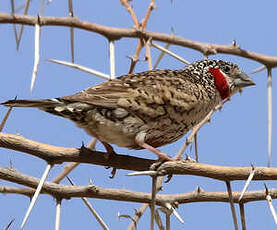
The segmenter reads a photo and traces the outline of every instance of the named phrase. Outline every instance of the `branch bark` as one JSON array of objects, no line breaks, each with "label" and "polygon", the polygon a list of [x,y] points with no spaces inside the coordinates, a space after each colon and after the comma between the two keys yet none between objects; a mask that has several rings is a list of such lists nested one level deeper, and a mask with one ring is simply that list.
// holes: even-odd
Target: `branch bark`
[{"label": "branch bark", "polygon": [[[75,17],[40,17],[40,26],[64,26],[77,28],[97,33],[104,36],[110,40],[115,40],[120,39],[124,37],[135,38],[142,38],[146,40],[150,38],[154,40],[177,45],[193,49],[198,51],[206,55],[210,55],[219,53],[228,54],[244,57],[249,59],[254,60],[263,64],[269,68],[277,67],[277,57],[262,54],[249,51],[242,49],[238,46],[230,45],[223,45],[194,41],[187,39],[178,36],[155,32],[148,31],[144,32],[133,28],[118,28],[105,26],[96,24],[81,20]],[[37,21],[37,16],[19,15],[13,15],[5,13],[0,13],[0,24],[8,23],[13,24],[35,25]]]},{"label": "branch bark", "polygon": [[[143,203],[151,203],[151,193],[136,192],[125,189],[117,189],[103,188],[94,185],[82,186],[71,186],[58,184],[51,182],[45,182],[42,189],[42,193],[46,193],[51,195],[57,199],[68,199],[76,197],[87,197],[120,201]],[[180,194],[156,194],[156,204],[162,206],[166,203],[173,203],[177,202],[180,204],[196,202],[229,202],[229,197],[227,192],[206,192],[202,190],[196,190],[192,192]],[[34,177],[23,174],[13,169],[0,167],[0,179],[2,179],[19,184],[33,188],[36,188],[39,182],[39,178]],[[245,203],[253,201],[266,200],[266,194],[264,190],[258,190],[256,191],[252,191],[246,192],[241,201],[239,201],[240,192],[233,192],[232,194],[235,203]],[[29,196],[33,194],[34,190],[27,188],[20,188],[4,186],[0,186],[0,193],[14,193]],[[270,194],[273,200],[277,198],[277,189],[270,189]]]},{"label": "branch bark", "polygon": [[[41,143],[27,139],[21,136],[12,134],[0,133],[0,147],[11,149],[30,154],[46,161],[52,164],[60,164],[64,162],[73,162],[88,163],[98,165],[107,166],[115,168],[136,171],[144,171],[149,170],[150,166],[157,161],[137,157],[117,154],[113,156],[108,160],[105,157],[105,153],[91,150],[82,146],[80,149],[72,148],[59,147]],[[192,163],[184,161],[170,161],[162,164],[157,170],[159,175],[171,175],[175,174],[180,175],[194,175],[206,177],[224,181],[229,180],[229,181],[236,180],[247,180],[248,177],[252,170],[252,167],[233,167],[221,166],[198,163]],[[277,180],[277,168],[255,167],[255,174],[252,180]]]}]

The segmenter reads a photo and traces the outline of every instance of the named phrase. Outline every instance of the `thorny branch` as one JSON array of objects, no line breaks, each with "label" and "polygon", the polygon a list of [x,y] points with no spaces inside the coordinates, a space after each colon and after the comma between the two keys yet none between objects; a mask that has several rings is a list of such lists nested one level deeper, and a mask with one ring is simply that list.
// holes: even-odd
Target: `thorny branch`
[{"label": "thorny branch", "polygon": [[[142,20],[142,21],[143,22],[139,23],[137,18],[133,10],[129,4],[127,0],[121,0],[121,3],[126,7],[132,18],[134,22],[136,30],[145,32],[147,23],[150,17],[151,13],[155,7],[155,0],[151,0],[145,16]],[[139,38],[134,56],[132,57],[131,58],[131,62],[129,70],[128,74],[133,72],[137,62],[139,61],[139,57],[141,50],[144,45],[144,39],[140,38]],[[148,55],[149,69],[152,69],[151,59]],[[148,54],[150,51],[151,50],[148,50]]]},{"label": "thorny branch", "polygon": [[[49,145],[30,140],[18,135],[0,133],[0,147],[11,149],[26,153],[42,159],[52,164],[59,164],[65,162],[75,162],[86,163],[105,166],[134,171],[144,171],[149,170],[150,166],[157,161],[137,157],[117,154],[108,160],[105,158],[105,153],[91,150],[84,147],[78,149],[76,148],[68,148]],[[226,180],[232,181],[233,180],[246,180],[252,170],[252,167],[233,167],[221,166],[197,163],[191,163],[184,161],[170,161],[162,164],[157,170],[158,175],[171,175],[175,174],[180,175],[196,175],[225,181]],[[277,180],[277,168],[255,167],[255,175],[253,176],[253,180]]]},{"label": "thorny branch", "polygon": [[[78,28],[101,34],[110,40],[120,39],[124,37],[135,38],[139,38],[135,54],[131,59],[132,61],[129,72],[133,72],[143,46],[151,40],[164,42],[190,48],[198,51],[204,54],[204,56],[220,53],[235,55],[247,58],[261,63],[269,69],[271,75],[271,69],[277,67],[277,57],[269,56],[245,50],[236,45],[222,45],[205,43],[193,41],[172,35],[146,31],[146,26],[152,11],[155,7],[155,1],[151,0],[144,18],[139,22],[132,8],[129,4],[127,0],[120,0],[130,14],[135,24],[135,29],[126,29],[109,27],[83,21],[73,16],[73,12],[69,17],[40,17],[40,26],[67,26],[71,28]],[[58,147],[47,145],[29,140],[19,136],[0,133],[0,147],[8,148],[24,152],[38,157],[52,164],[58,164],[67,161],[83,162],[120,168],[141,171],[149,168],[153,161],[139,158],[119,155],[107,161],[102,153],[94,151],[92,156],[91,151],[85,148],[78,149]],[[138,202],[151,204],[151,194],[141,193],[117,189],[106,189],[95,186],[70,186],[60,185],[50,182],[46,182],[43,186],[43,193],[47,193],[58,199],[85,196],[106,199]],[[225,181],[238,180],[246,180],[249,174],[250,167],[226,167],[193,163],[187,163],[180,160],[175,162],[166,162],[157,169],[159,175],[174,174],[183,174],[203,176]],[[162,206],[167,202],[173,202],[184,203],[210,201],[229,202],[228,194],[223,192],[207,192],[202,191],[182,194],[162,195],[155,195],[156,199],[155,203]],[[7,169],[0,167],[0,178],[9,181],[31,187],[31,188],[20,188],[5,186],[0,187],[0,193],[15,193],[25,195],[31,197],[35,191],[32,187],[37,187],[39,179],[22,174],[12,169]],[[24,15],[15,15],[0,13],[0,23],[22,24],[19,38],[23,31],[23,25],[36,25],[36,17]],[[240,193],[236,192],[231,193],[235,203],[240,203],[241,206],[247,202],[266,199],[264,191],[254,191],[245,193],[242,200],[239,201]],[[277,169],[269,169],[262,167],[257,167],[253,180],[277,180]],[[192,133],[188,138],[184,146],[184,149],[192,142],[193,138],[202,125],[208,121],[214,111],[211,111],[201,124],[193,129]],[[150,49],[150,44],[146,45],[146,57],[149,62],[149,69],[152,68]],[[277,198],[277,190],[273,189],[269,192],[272,198]],[[177,159],[181,159],[182,153],[178,153]],[[125,194],[120,197],[119,194]],[[130,161],[134,164],[130,165]],[[134,165],[138,165],[135,169]]]},{"label": "thorny branch", "polygon": [[[174,35],[148,31],[142,32],[132,28],[131,29],[125,28],[118,28],[100,25],[93,23],[81,20],[75,17],[40,17],[40,26],[64,26],[77,28],[97,33],[104,36],[110,40],[115,40],[120,39],[124,37],[135,38],[144,38],[146,41],[149,37],[154,41],[158,41],[172,44],[193,49],[198,51],[209,55],[221,53],[234,55],[243,57],[259,62],[263,64],[269,68],[277,67],[277,57],[262,54],[242,49],[239,47],[231,45],[223,45],[194,41],[187,39]],[[37,21],[37,17],[33,16],[21,15],[13,15],[5,13],[0,13],[0,24],[8,24],[6,23],[14,24],[35,25]]]},{"label": "thorny branch", "polygon": [[[51,182],[45,182],[42,189],[42,193],[46,193],[58,199],[68,199],[76,197],[88,197],[102,199],[143,203],[151,204],[151,193],[136,192],[125,189],[117,189],[103,188],[94,185],[82,186],[71,186],[58,184]],[[173,203],[177,202],[180,204],[196,202],[229,202],[229,196],[227,192],[208,192],[201,190],[196,190],[192,192],[180,194],[156,194],[156,204],[163,207],[165,203]],[[33,188],[36,188],[39,182],[39,178],[34,177],[23,174],[13,169],[0,167],[0,178],[12,182]],[[246,192],[242,200],[239,202],[240,192],[232,192],[233,199],[234,203],[245,203],[254,201],[265,200],[266,198],[265,190],[257,190]],[[5,186],[0,186],[0,192],[7,194],[13,194],[13,193],[25,195],[29,197],[33,194],[34,190],[29,188],[20,188]],[[277,199],[277,189],[270,189],[270,194],[272,199]]]}]

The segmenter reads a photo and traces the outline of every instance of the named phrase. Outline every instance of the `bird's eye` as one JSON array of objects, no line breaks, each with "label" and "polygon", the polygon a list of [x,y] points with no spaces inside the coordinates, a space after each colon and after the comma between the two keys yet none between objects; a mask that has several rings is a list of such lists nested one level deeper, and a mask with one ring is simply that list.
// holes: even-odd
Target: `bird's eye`
[{"label": "bird's eye", "polygon": [[230,67],[229,66],[225,66],[223,69],[224,72],[228,73],[230,71]]}]

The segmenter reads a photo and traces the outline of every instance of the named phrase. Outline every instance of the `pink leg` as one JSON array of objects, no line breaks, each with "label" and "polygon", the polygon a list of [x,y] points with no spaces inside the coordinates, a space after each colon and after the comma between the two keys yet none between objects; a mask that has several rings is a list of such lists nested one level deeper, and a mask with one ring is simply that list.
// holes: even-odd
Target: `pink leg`
[{"label": "pink leg", "polygon": [[145,144],[144,138],[145,140],[145,136],[146,134],[144,133],[141,133],[137,134],[137,135],[135,139],[136,143],[141,147],[150,151],[158,156],[159,160],[164,161],[172,161],[173,159],[166,154],[159,150],[146,143]]},{"label": "pink leg", "polygon": [[164,153],[161,151],[155,148],[150,145],[146,144],[148,143],[144,143],[140,145],[142,147],[149,150],[150,151],[158,156],[159,160],[166,161],[172,161],[172,158],[170,157],[165,153]]}]

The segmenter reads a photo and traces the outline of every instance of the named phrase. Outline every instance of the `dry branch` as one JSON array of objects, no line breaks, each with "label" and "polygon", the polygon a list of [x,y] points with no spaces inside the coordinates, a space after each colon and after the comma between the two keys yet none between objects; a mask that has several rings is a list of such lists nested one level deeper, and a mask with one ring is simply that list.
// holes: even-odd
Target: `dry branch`
[{"label": "dry branch", "polygon": [[[153,160],[145,159],[132,156],[122,155],[117,154],[113,156],[108,160],[105,157],[105,153],[96,151],[89,150],[88,148],[82,147],[80,149],[60,147],[49,145],[30,140],[18,135],[0,133],[0,147],[11,149],[30,154],[40,158],[52,164],[59,164],[65,162],[74,162],[87,163],[111,167],[115,168],[136,171],[144,171],[149,170],[149,168],[155,161]],[[226,180],[232,181],[233,180],[247,180],[248,177],[252,170],[252,167],[234,167],[220,166],[182,161],[172,161],[163,163],[158,169],[158,175],[170,175],[174,174],[183,175],[193,175],[206,177],[225,181]],[[277,180],[277,168],[255,167],[255,174],[252,180]]]},{"label": "dry branch", "polygon": [[112,156],[108,161],[105,157],[105,153],[96,151],[89,150],[88,148],[82,147],[79,149],[75,148],[71,148],[59,147],[41,143],[27,139],[21,136],[17,135],[10,134],[0,133],[0,147],[11,149],[18,151],[27,153],[34,156],[38,157],[52,164],[60,164],[64,162],[72,162],[89,163],[99,165],[112,167],[120,169],[132,170],[137,171],[143,171],[148,170],[151,165],[156,161],[152,160],[149,160],[136,157],[127,156],[123,155],[118,155]]},{"label": "dry branch", "polygon": [[[45,182],[42,188],[42,193],[46,193],[51,195],[56,198],[65,199],[76,197],[88,197],[102,199],[122,201],[144,203],[151,203],[151,193],[136,192],[124,189],[118,189],[102,188],[94,185],[82,186],[71,186],[58,184],[50,182]],[[200,190],[202,191],[194,191],[189,193],[177,194],[156,194],[156,205],[164,206],[167,203],[173,203],[177,202],[180,204],[196,202],[229,202],[229,197],[227,192],[207,192]],[[13,169],[0,167],[0,178],[8,181],[27,186],[34,188],[38,187],[39,178],[25,175]],[[245,203],[253,201],[266,200],[266,194],[264,190],[258,190],[256,191],[252,191],[246,192],[240,203]],[[22,193],[15,188],[14,187],[0,186],[0,192],[5,193],[12,193],[21,194],[29,196],[33,190],[22,189]],[[238,203],[240,192],[232,192],[234,203]],[[277,189],[270,189],[270,194],[272,199],[277,199]]]},{"label": "dry branch", "polygon": [[[93,23],[81,20],[75,17],[40,17],[40,26],[61,26],[72,27],[81,29],[93,32],[100,34],[104,36],[110,40],[115,40],[120,39],[124,37],[135,38],[143,38],[147,41],[150,37],[153,41],[154,40],[177,45],[193,49],[198,51],[206,55],[210,55],[218,53],[229,54],[244,57],[261,63],[268,67],[277,67],[277,57],[266,55],[245,50],[239,47],[231,45],[223,45],[194,41],[187,39],[183,38],[179,36],[149,31],[143,32],[133,28],[118,28],[100,25]],[[23,15],[13,15],[5,13],[0,13],[0,24],[8,23],[13,24],[35,25],[37,21],[37,17],[33,16]]]}]

